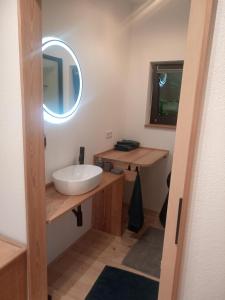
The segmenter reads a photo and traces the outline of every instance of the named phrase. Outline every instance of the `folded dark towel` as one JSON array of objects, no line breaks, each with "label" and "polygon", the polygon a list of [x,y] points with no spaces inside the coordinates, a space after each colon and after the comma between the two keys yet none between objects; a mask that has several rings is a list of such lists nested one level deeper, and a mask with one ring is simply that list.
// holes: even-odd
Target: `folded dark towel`
[{"label": "folded dark towel", "polygon": [[127,140],[123,139],[123,140],[117,142],[117,143],[114,147],[115,150],[124,151],[130,151],[135,149],[139,147],[140,145],[140,143],[136,141],[131,140]]},{"label": "folded dark towel", "polygon": [[129,145],[134,147],[137,148],[140,146],[140,143],[136,141],[131,140],[127,140],[123,139],[123,140],[117,142],[117,144]]},{"label": "folded dark towel", "polygon": [[120,144],[116,144],[114,147],[115,150],[122,151],[126,151],[124,152],[129,151],[130,151],[134,149],[132,146]]}]

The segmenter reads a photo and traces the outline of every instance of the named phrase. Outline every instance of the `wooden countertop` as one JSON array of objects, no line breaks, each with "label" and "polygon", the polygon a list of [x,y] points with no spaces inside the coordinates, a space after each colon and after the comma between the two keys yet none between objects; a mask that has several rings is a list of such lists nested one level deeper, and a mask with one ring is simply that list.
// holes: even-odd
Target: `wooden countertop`
[{"label": "wooden countertop", "polygon": [[2,236],[0,236],[0,270],[2,269],[19,256],[25,252],[26,252],[26,247],[18,243],[12,241]]},{"label": "wooden countertop", "polygon": [[122,177],[124,177],[124,174],[120,175],[115,175],[111,173],[103,172],[102,180],[101,181],[100,185],[93,190],[87,193],[81,195],[75,196],[69,196],[63,195],[59,193],[55,190],[54,186],[50,186],[46,188],[47,213],[47,215],[46,222],[49,223],[53,222],[53,221],[67,212],[70,211],[77,206],[78,206],[102,190],[107,186],[118,180]]},{"label": "wooden countertop", "polygon": [[127,152],[120,151],[112,149],[95,155],[95,159],[97,158],[101,158],[104,160],[106,160],[114,162],[124,163],[129,165],[133,165],[141,167],[148,167],[152,165],[162,159],[167,157],[170,151],[161,149],[156,149],[144,147],[141,147],[134,150]]}]

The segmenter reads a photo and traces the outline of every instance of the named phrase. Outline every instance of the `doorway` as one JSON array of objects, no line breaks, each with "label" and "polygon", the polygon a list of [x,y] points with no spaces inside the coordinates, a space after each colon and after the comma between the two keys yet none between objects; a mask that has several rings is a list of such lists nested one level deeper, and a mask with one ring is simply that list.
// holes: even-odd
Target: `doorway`
[{"label": "doorway", "polygon": [[[180,222],[180,236],[178,245],[174,244],[174,237],[176,232],[178,203],[180,198],[186,199],[190,188],[191,183],[189,179],[192,171],[192,165],[194,158],[194,149],[197,139],[197,131],[202,102],[204,91],[204,87],[203,83],[207,68],[210,47],[209,35],[212,31],[215,8],[215,1],[192,1],[192,6],[189,25],[188,53],[185,60],[184,77],[181,95],[181,112],[179,113],[175,151],[170,200],[168,215],[170,221],[170,229],[167,225],[162,268],[162,278],[160,288],[159,299],[165,299],[165,295],[176,298],[175,296],[177,289],[179,268],[182,250],[186,213],[188,205],[188,201],[184,201]],[[41,96],[42,90],[41,77],[41,55],[40,51],[29,59],[35,61],[35,67],[32,73],[35,78],[29,77],[31,65],[27,60],[27,55],[37,49],[41,50],[41,6],[39,1],[25,1],[20,1],[21,39],[21,60],[23,65],[22,74],[23,84],[24,118],[25,136],[27,180],[27,204],[29,231],[28,230],[29,270],[29,276],[30,294],[32,299],[45,299],[46,291],[46,263],[45,230],[44,171],[44,156],[43,133],[41,111]],[[186,110],[185,101],[187,96],[193,101],[189,101],[189,110]],[[39,150],[35,160],[33,158],[33,149]],[[190,121],[185,124],[181,121],[184,115]],[[180,158],[184,163],[182,173],[180,173]],[[36,291],[39,286],[44,288],[40,291]],[[34,101],[29,101],[31,93]],[[182,136],[186,136],[186,142],[183,141]],[[196,24],[195,20],[199,20],[197,29]],[[35,31],[27,29],[37,28]],[[183,152],[184,158],[179,154]],[[36,18],[30,18],[34,14]],[[29,25],[35,23],[35,27]],[[35,80],[35,86],[31,83]],[[27,43],[28,39],[32,42]]]}]

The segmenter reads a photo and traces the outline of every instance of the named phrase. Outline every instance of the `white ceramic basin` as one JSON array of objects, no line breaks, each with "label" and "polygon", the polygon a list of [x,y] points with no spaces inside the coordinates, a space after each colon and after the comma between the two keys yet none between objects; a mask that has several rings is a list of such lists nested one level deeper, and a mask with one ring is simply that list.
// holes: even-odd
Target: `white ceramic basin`
[{"label": "white ceramic basin", "polygon": [[92,165],[72,165],[54,172],[52,176],[55,187],[57,191],[63,194],[68,195],[78,195],[83,194],[93,189],[98,186],[101,180],[103,171],[100,167]]}]

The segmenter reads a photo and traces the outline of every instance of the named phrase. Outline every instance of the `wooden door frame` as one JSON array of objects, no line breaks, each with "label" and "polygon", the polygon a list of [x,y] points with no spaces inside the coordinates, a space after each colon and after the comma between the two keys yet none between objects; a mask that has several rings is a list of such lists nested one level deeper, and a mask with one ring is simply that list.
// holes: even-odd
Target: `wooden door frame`
[{"label": "wooden door frame", "polygon": [[22,99],[23,127],[25,173],[26,206],[27,218],[27,243],[28,255],[27,259],[28,265],[28,294],[30,300],[47,300],[47,262],[46,239],[46,215],[45,192],[45,174],[44,147],[43,122],[42,69],[42,37],[41,0],[17,0],[18,7],[19,35],[21,75]]},{"label": "wooden door frame", "polygon": [[[43,127],[42,100],[43,91],[42,84],[42,60],[41,43],[42,39],[41,22],[41,0],[17,0],[18,4],[21,74],[23,114],[25,171],[26,193],[27,221],[28,265],[28,284],[29,300],[47,300],[47,271],[46,238],[46,216],[45,193],[44,150]],[[185,168],[184,183],[180,196],[185,200],[181,216],[180,239],[176,250],[177,258],[172,269],[168,262],[171,257],[164,253],[169,253],[174,242],[176,228],[174,226],[174,222],[166,226],[162,271],[162,276],[160,282],[159,300],[176,300],[180,276],[187,215],[189,204],[187,200],[191,189],[191,177],[193,173],[193,167],[195,160],[195,153],[199,139],[198,135],[200,124],[205,88],[204,82],[208,72],[208,64],[211,45],[209,38],[212,34],[217,0],[191,0],[191,8],[189,23],[187,51],[184,68],[184,78],[189,80],[182,82],[181,103],[185,103],[188,95],[191,106],[191,118],[188,129],[181,120],[186,117],[185,104],[179,114],[177,128],[177,135],[175,147],[173,172],[171,184],[171,190],[179,180],[179,176],[176,172],[176,159],[182,143],[181,135],[189,139],[185,142],[187,157]],[[177,219],[178,198],[175,197],[176,193],[170,193],[170,198],[168,212],[168,220]],[[197,27],[192,23],[198,21]],[[192,72],[196,72],[196,76],[192,76]],[[197,36],[198,43],[194,43]],[[195,56],[193,65],[193,52]],[[175,253],[171,252],[172,258]],[[198,13],[200,17],[197,21]],[[190,88],[192,93],[188,92]]]},{"label": "wooden door frame", "polygon": [[[186,233],[188,211],[190,204],[189,197],[191,196],[192,180],[196,158],[204,100],[208,71],[215,20],[217,5],[217,0],[192,0],[189,19],[187,42],[182,84],[178,118],[171,180],[170,191],[164,242],[163,255],[161,267],[161,273],[159,295],[159,300],[169,299],[174,300],[178,299],[178,293],[180,285],[182,270],[182,264],[184,256],[185,233]],[[182,208],[180,216],[180,222],[177,224],[179,205],[182,200]],[[179,238],[176,245],[177,226],[179,229]]]}]

